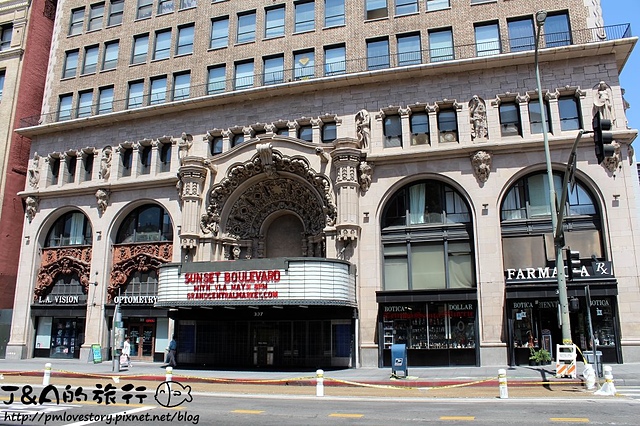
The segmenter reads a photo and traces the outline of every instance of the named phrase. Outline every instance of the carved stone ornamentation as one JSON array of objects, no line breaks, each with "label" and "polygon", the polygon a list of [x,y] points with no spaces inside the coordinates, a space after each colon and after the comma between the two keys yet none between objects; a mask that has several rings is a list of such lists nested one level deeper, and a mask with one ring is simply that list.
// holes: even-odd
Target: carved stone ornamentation
[{"label": "carved stone ornamentation", "polygon": [[361,161],[359,167],[359,178],[360,188],[363,193],[367,192],[371,185],[372,181],[373,165],[368,163],[365,161]]},{"label": "carved stone ornamentation", "polygon": [[485,101],[476,95],[474,95],[468,105],[469,107],[469,111],[471,127],[471,134],[472,140],[485,139],[488,137],[487,126],[487,114]]},{"label": "carved stone ornamentation", "polygon": [[593,115],[600,113],[601,118],[610,120],[613,126],[616,120],[613,103],[613,96],[611,87],[603,81],[600,81],[593,89]]},{"label": "carved stone ornamentation", "polygon": [[264,169],[264,171],[269,178],[277,178],[278,174],[273,163],[273,147],[271,143],[265,143],[261,144],[257,144],[256,149],[260,160]]},{"label": "carved stone ornamentation", "polygon": [[100,168],[100,177],[105,181],[109,179],[113,154],[113,149],[111,146],[107,146],[102,150],[102,154]]},{"label": "carved stone ornamentation", "polygon": [[118,294],[118,290],[126,284],[131,274],[137,271],[142,272],[146,272],[156,269],[161,265],[171,261],[173,253],[173,245],[169,242],[156,242],[158,243],[134,244],[118,245],[114,247],[112,271],[110,275],[110,280],[108,288],[108,301],[111,302]]},{"label": "carved stone ornamentation", "polygon": [[478,151],[471,156],[471,161],[476,178],[482,183],[484,183],[488,180],[491,169],[492,158],[491,154],[485,151]]},{"label": "carved stone ornamentation", "polygon": [[611,144],[614,148],[614,152],[613,156],[609,157],[605,157],[602,164],[609,172],[614,173],[618,170],[621,162],[621,146],[618,142],[614,140]]},{"label": "carved stone ornamentation", "polygon": [[187,157],[192,146],[193,136],[184,132],[183,131],[180,141],[178,141],[179,154],[179,158],[181,165],[185,157]]},{"label": "carved stone ornamentation", "polygon": [[86,247],[60,248],[45,248],[42,250],[41,265],[37,273],[36,284],[33,299],[36,301],[50,292],[50,288],[54,283],[59,274],[68,275],[74,273],[78,276],[84,292],[88,291],[90,275],[90,267],[92,255],[92,247],[84,246]]},{"label": "carved stone ornamentation", "polygon": [[28,181],[31,188],[37,189],[39,184],[40,178],[40,157],[37,152],[35,152],[28,171]]},{"label": "carved stone ornamentation", "polygon": [[370,132],[371,121],[370,116],[367,110],[363,109],[357,113],[355,117],[356,129],[356,137],[358,141],[359,148],[367,148],[369,145],[371,136]]},{"label": "carved stone ornamentation", "polygon": [[[287,209],[298,213],[300,217],[308,218],[304,221],[305,230],[310,236],[319,233],[327,226],[334,226],[336,219],[336,208],[332,196],[330,183],[327,177],[312,170],[307,159],[300,157],[284,157],[278,150],[272,150],[272,167],[278,173],[278,177],[257,183],[247,189],[235,200],[226,223],[225,232],[238,239],[250,239],[258,236],[262,222],[269,214],[278,210]],[[224,207],[232,195],[245,181],[266,171],[258,153],[247,162],[233,166],[229,170],[226,177],[209,191],[207,215],[201,217],[201,228],[216,230]],[[283,178],[285,174],[290,176]]]},{"label": "carved stone ornamentation", "polygon": [[104,214],[107,208],[109,201],[110,193],[108,190],[100,188],[96,191],[95,195],[96,197],[97,207],[100,215]]},{"label": "carved stone ornamentation", "polygon": [[29,223],[31,223],[37,212],[38,208],[39,200],[37,197],[30,196],[25,199],[26,207],[25,212]]}]

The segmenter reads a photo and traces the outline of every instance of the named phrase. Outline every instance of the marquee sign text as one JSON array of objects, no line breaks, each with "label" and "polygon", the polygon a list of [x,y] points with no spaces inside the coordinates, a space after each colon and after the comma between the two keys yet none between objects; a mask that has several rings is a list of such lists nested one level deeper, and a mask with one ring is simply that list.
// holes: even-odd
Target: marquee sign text
[{"label": "marquee sign text", "polygon": [[187,295],[187,300],[253,300],[278,299],[278,291],[269,287],[280,281],[281,274],[279,270],[256,270],[252,271],[222,271],[199,273],[188,273],[184,274],[184,284],[193,289]]}]

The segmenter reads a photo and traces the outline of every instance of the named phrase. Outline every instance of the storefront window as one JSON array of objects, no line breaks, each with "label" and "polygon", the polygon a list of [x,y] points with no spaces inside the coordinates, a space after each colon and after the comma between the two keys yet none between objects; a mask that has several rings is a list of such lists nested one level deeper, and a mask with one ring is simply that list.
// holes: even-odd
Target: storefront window
[{"label": "storefront window", "polygon": [[616,343],[614,328],[614,317],[612,303],[609,298],[592,298],[591,303],[591,318],[593,326],[593,331],[596,345],[600,347],[605,346],[614,347]]},{"label": "storefront window", "polygon": [[385,349],[390,349],[392,344],[405,344],[410,349],[456,349],[475,348],[476,341],[475,332],[475,308],[473,304],[468,302],[458,303],[435,303],[390,305],[384,306],[383,315],[383,336]]}]

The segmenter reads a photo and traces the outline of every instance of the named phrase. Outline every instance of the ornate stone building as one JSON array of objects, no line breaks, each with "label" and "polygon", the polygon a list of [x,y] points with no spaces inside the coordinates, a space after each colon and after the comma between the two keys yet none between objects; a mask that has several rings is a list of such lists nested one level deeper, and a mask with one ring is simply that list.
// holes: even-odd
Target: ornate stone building
[{"label": "ornate stone building", "polygon": [[615,157],[597,165],[590,135],[579,144],[575,184],[566,203],[565,244],[580,253],[581,271],[568,283],[573,341],[585,350],[591,346],[590,318],[606,363],[640,360],[640,320],[631,314],[638,303],[638,244],[628,225],[637,221],[638,180],[629,147],[638,131],[627,128],[618,76],[635,43],[627,25],[604,26],[599,1],[543,0],[535,3],[499,0],[341,1],[155,1],[90,3],[68,0],[59,2],[43,115],[18,131],[32,139],[32,176],[21,193],[27,206],[12,335],[8,353],[12,357],[89,357],[91,343],[107,348],[118,342],[113,315],[120,306],[124,332],[132,337],[134,357],[160,360],[172,334],[178,336],[180,363],[234,367],[389,366],[392,344],[405,344],[410,365],[483,365],[527,362],[529,345],[554,348],[561,339],[557,316],[556,274],[540,110],[534,69],[535,9],[547,8],[548,15],[540,37],[543,99],[555,181],[559,183],[579,128],[590,130],[593,113],[608,108],[618,149]]}]

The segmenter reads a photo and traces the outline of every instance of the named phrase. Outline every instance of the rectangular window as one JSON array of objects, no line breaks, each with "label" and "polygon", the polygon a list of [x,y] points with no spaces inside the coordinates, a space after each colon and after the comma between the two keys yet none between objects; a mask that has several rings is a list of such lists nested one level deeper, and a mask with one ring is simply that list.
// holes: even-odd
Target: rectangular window
[{"label": "rectangular window", "polygon": [[102,28],[104,12],[104,3],[99,3],[90,6],[90,11],[89,20],[87,28],[88,31],[96,30]]},{"label": "rectangular window", "polygon": [[384,145],[385,148],[396,147],[402,147],[402,128],[401,117],[396,114],[392,115],[385,115],[383,122],[383,130],[385,138]]},{"label": "rectangular window", "polygon": [[535,46],[535,41],[534,26],[532,18],[517,19],[508,21],[508,28],[510,48],[511,52],[534,50]]},{"label": "rectangular window", "polygon": [[99,46],[92,46],[85,48],[84,57],[84,61],[83,65],[82,74],[86,74],[95,73],[97,69],[98,56],[99,50]]},{"label": "rectangular window", "polygon": [[419,64],[422,62],[421,55],[421,43],[419,34],[415,34],[413,35],[403,35],[397,37],[398,62],[398,66],[405,66]]},{"label": "rectangular window", "polygon": [[229,20],[227,16],[223,18],[217,18],[212,20],[212,28],[211,33],[210,48],[223,48],[228,46],[229,24]]},{"label": "rectangular window", "polygon": [[78,9],[72,10],[71,14],[71,18],[69,30],[69,35],[81,34],[82,32],[84,20],[84,16],[85,8],[80,8]]},{"label": "rectangular window", "polygon": [[175,101],[189,98],[190,94],[190,72],[183,72],[175,74],[174,75],[173,100]]},{"label": "rectangular window", "polygon": [[129,82],[127,108],[130,109],[141,107],[143,104],[143,97],[144,81],[138,81],[134,82]]},{"label": "rectangular window", "polygon": [[0,51],[8,50],[11,46],[13,26],[12,24],[2,24],[0,27]]},{"label": "rectangular window", "polygon": [[[528,105],[529,111],[529,117],[531,132],[533,134],[540,134],[543,132],[542,123],[542,116],[540,106],[538,100],[531,100]],[[545,117],[545,121],[548,133],[551,133],[551,128],[549,124],[550,110],[548,102],[544,101]]]},{"label": "rectangular window", "polygon": [[328,28],[332,27],[345,25],[345,0],[325,0],[325,17],[324,26]]},{"label": "rectangular window", "polygon": [[426,5],[427,11],[434,11],[439,10],[446,9],[450,8],[450,0],[426,0]]},{"label": "rectangular window", "polygon": [[167,76],[162,76],[150,79],[150,90],[149,103],[150,105],[159,104],[166,102],[167,80]]},{"label": "rectangular window", "polygon": [[67,183],[74,183],[75,179],[77,164],[77,156],[69,156],[66,161],[67,169]]},{"label": "rectangular window", "polygon": [[369,70],[372,70],[390,68],[389,45],[388,39],[383,39],[381,40],[375,40],[367,41],[367,66]]},{"label": "rectangular window", "polygon": [[112,85],[108,87],[104,87],[99,90],[98,114],[104,114],[112,112],[113,110],[114,89]]},{"label": "rectangular window", "polygon": [[66,55],[64,68],[62,78],[68,78],[75,77],[77,70],[79,53],[76,49],[75,51],[66,52]]},{"label": "rectangular window", "polygon": [[131,64],[135,64],[142,63],[146,62],[147,58],[148,49],[149,41],[149,34],[142,34],[134,37],[134,44]]},{"label": "rectangular window", "polygon": [[55,158],[51,158],[50,162],[51,172],[51,183],[52,185],[56,185],[58,184],[60,169],[60,159],[61,158],[57,157]]},{"label": "rectangular window", "polygon": [[178,38],[177,43],[176,54],[179,55],[189,54],[193,53],[194,35],[194,24],[185,26],[178,28]]},{"label": "rectangular window", "polygon": [[447,29],[445,30],[433,31],[429,33],[430,54],[431,62],[436,62],[450,60],[454,60],[453,41],[452,29]]},{"label": "rectangular window", "polygon": [[166,59],[170,57],[171,41],[171,29],[165,30],[156,32],[154,52],[153,59],[155,60]]},{"label": "rectangular window", "polygon": [[366,20],[388,17],[387,0],[366,0]]},{"label": "rectangular window", "polygon": [[237,90],[253,87],[254,81],[254,64],[252,60],[251,61],[236,63],[235,66],[235,73],[234,88]]},{"label": "rectangular window", "polygon": [[331,122],[329,123],[324,123],[322,127],[322,129],[321,138],[323,143],[329,143],[334,141],[337,137],[337,126],[335,122]]},{"label": "rectangular window", "polygon": [[313,31],[315,28],[315,1],[306,1],[304,2],[299,2],[295,3],[295,19],[294,32],[298,33],[300,32]]},{"label": "rectangular window", "polygon": [[410,118],[411,145],[424,145],[429,144],[429,117],[427,113],[423,111],[418,111],[416,112],[412,112]]},{"label": "rectangular window", "polygon": [[408,290],[409,274],[407,251],[407,244],[385,244],[383,248],[384,262],[384,290]]},{"label": "rectangular window", "polygon": [[457,118],[455,110],[442,109],[438,114],[438,128],[440,135],[440,143],[456,142],[458,141],[457,124]]},{"label": "rectangular window", "polygon": [[0,101],[2,100],[4,83],[5,81],[5,74],[6,74],[4,70],[0,70]]},{"label": "rectangular window", "polygon": [[149,174],[150,172],[151,161],[152,153],[152,146],[142,146],[138,152],[140,163],[140,174]]},{"label": "rectangular window", "polygon": [[211,66],[208,71],[208,94],[220,93],[226,90],[226,65]]},{"label": "rectangular window", "polygon": [[92,177],[93,168],[94,160],[94,154],[92,153],[86,153],[82,155],[82,159],[83,167],[84,172],[82,176],[83,181],[91,181]]},{"label": "rectangular window", "polygon": [[575,96],[566,96],[564,97],[560,97],[558,101],[559,111],[560,115],[561,131],[580,130],[581,122],[579,112],[578,101]]},{"label": "rectangular window", "polygon": [[161,172],[166,172],[170,171],[171,160],[172,148],[172,143],[170,142],[161,144],[160,152]]},{"label": "rectangular window", "polygon": [[294,53],[294,79],[299,80],[313,78],[315,74],[315,55],[313,49],[312,50]]},{"label": "rectangular window", "polygon": [[237,43],[243,43],[255,41],[256,19],[256,15],[255,11],[239,14],[238,15]]},{"label": "rectangular window", "polygon": [[346,50],[344,45],[340,46],[326,47],[324,52],[325,60],[325,75],[329,76],[332,75],[344,74],[346,71]]},{"label": "rectangular window", "polygon": [[522,135],[520,119],[519,106],[515,103],[500,103],[499,108],[499,113],[501,129],[501,136],[515,136]]},{"label": "rectangular window", "polygon": [[498,54],[500,53],[500,43],[499,28],[497,23],[476,25],[475,28],[476,52],[477,56],[486,56]]},{"label": "rectangular window", "polygon": [[210,154],[213,156],[222,153],[223,147],[223,140],[222,136],[214,136],[210,141]]},{"label": "rectangular window", "polygon": [[265,10],[265,38],[271,38],[276,37],[283,36],[285,32],[285,5],[272,8]]},{"label": "rectangular window", "polygon": [[121,156],[122,174],[120,174],[124,177],[131,176],[132,167],[133,161],[133,148],[124,148],[121,152]]},{"label": "rectangular window", "polygon": [[180,0],[180,9],[184,9],[193,8],[197,6],[197,0]]},{"label": "rectangular window", "polygon": [[153,0],[138,0],[137,6],[137,10],[136,19],[140,19],[147,18],[151,17],[152,13],[153,5]]},{"label": "rectangular window", "polygon": [[103,70],[115,69],[117,65],[119,50],[119,41],[118,40],[106,43],[105,44],[105,49],[103,62],[102,69]]},{"label": "rectangular window", "polygon": [[312,142],[313,140],[313,130],[311,125],[301,125],[298,129],[298,130],[297,134],[299,139],[304,140],[308,142]]},{"label": "rectangular window", "polygon": [[169,13],[174,11],[174,0],[158,0],[158,12],[156,13],[160,14]]},{"label": "rectangular window", "polygon": [[72,106],[73,96],[71,93],[66,95],[61,95],[59,99],[58,114],[58,121],[62,121],[71,119]]},{"label": "rectangular window", "polygon": [[79,92],[79,99],[77,109],[77,117],[86,117],[91,116],[92,112],[93,95],[93,91]]},{"label": "rectangular window", "polygon": [[111,0],[109,8],[109,15],[107,25],[110,26],[122,24],[123,18],[124,0]]},{"label": "rectangular window", "polygon": [[400,15],[409,14],[418,12],[418,0],[395,0],[395,14]]},{"label": "rectangular window", "polygon": [[265,85],[281,83],[284,81],[284,57],[281,55],[276,57],[264,58],[264,74],[263,81]]},{"label": "rectangular window", "polygon": [[566,13],[560,13],[558,14],[548,15],[545,21],[544,28],[544,32],[546,47],[556,47],[570,45],[571,43],[571,35],[570,31],[569,18]]}]

